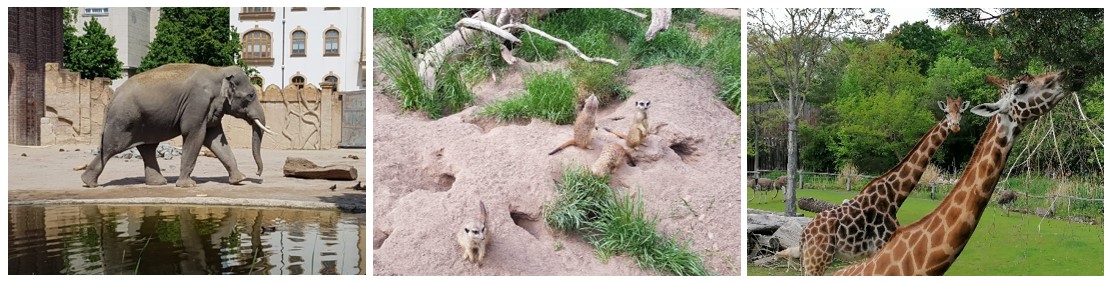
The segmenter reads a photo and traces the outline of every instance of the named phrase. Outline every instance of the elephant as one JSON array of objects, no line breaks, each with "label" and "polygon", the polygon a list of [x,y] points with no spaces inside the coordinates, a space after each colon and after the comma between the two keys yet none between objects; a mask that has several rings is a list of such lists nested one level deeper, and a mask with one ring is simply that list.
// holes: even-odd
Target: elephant
[{"label": "elephant", "polygon": [[191,176],[202,145],[210,149],[229,172],[229,184],[238,184],[247,178],[239,170],[221,124],[222,117],[226,114],[245,120],[252,126],[252,152],[258,170],[256,175],[261,176],[263,166],[260,149],[264,132],[274,134],[265,124],[263,109],[255,89],[245,72],[239,66],[217,67],[201,64],[176,63],[164,65],[133,76],[120,86],[107,106],[99,152],[88,165],[81,178],[87,187],[94,187],[106,164],[114,155],[135,146],[142,157],[145,169],[145,184],[150,185],[164,185],[168,182],[162,175],[157,162],[156,149],[159,143],[181,135],[183,139],[180,174],[176,183],[176,187],[192,187],[196,185]]}]

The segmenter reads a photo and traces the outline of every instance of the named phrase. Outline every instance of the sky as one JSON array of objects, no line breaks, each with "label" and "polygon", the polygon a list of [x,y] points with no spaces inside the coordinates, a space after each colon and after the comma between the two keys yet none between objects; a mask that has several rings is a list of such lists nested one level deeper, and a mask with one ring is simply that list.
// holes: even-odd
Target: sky
[{"label": "sky", "polygon": [[889,26],[886,31],[891,31],[892,28],[906,22],[914,22],[922,20],[927,20],[930,27],[942,27],[941,23],[930,14],[929,9],[925,8],[884,8],[889,15]]}]

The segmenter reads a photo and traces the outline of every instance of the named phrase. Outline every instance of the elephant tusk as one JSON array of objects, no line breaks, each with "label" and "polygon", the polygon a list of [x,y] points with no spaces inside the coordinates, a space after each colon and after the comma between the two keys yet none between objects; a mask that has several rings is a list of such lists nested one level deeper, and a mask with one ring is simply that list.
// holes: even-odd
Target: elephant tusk
[{"label": "elephant tusk", "polygon": [[254,119],[255,124],[261,128],[266,132],[272,134],[278,134],[272,131],[264,125],[257,119]]}]

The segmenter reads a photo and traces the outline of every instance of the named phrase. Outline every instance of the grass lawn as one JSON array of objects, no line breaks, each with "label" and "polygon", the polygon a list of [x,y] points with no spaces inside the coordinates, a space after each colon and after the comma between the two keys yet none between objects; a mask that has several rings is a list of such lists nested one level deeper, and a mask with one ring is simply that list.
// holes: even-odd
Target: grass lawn
[{"label": "grass lawn", "polygon": [[[1103,275],[1104,261],[1103,225],[1088,225],[1052,219],[1042,220],[1037,216],[1014,213],[1007,215],[997,207],[990,205],[985,211],[976,231],[958,259],[950,268],[946,275]],[[903,225],[909,224],[923,217],[936,207],[940,201],[913,196],[901,207],[898,217]],[[839,204],[855,195],[857,191],[823,190],[805,190],[799,190],[799,197],[811,197]],[[747,266],[748,275],[800,275],[799,271],[789,271],[785,268],[768,268]],[[782,196],[763,204],[757,204],[755,200],[747,203],[747,207],[771,211],[783,211]],[[836,261],[828,274],[852,263]],[[799,210],[808,217],[814,217],[814,213]]]}]

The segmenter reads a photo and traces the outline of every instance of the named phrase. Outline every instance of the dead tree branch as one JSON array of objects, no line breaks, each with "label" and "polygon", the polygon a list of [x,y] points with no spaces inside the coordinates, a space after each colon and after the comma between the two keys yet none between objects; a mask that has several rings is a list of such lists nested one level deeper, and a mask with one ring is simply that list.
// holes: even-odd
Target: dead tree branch
[{"label": "dead tree branch", "polygon": [[651,23],[647,30],[645,35],[646,41],[652,41],[658,33],[662,32],[668,28],[670,24],[671,20],[671,8],[655,8],[650,10],[652,14]]},{"label": "dead tree branch", "polygon": [[552,36],[545,32],[534,28],[525,24],[516,23],[514,24],[508,24],[501,27],[501,29],[506,30],[512,28],[518,28],[545,38],[562,45],[566,47],[584,60],[590,62],[601,62],[610,64],[615,66],[619,65],[616,61],[611,59],[598,57],[590,57],[581,52],[581,51],[569,42]]},{"label": "dead tree branch", "polygon": [[644,19],[649,16],[647,15],[630,9],[624,8],[616,8],[618,9],[625,12],[633,15],[638,17],[642,19]]}]

